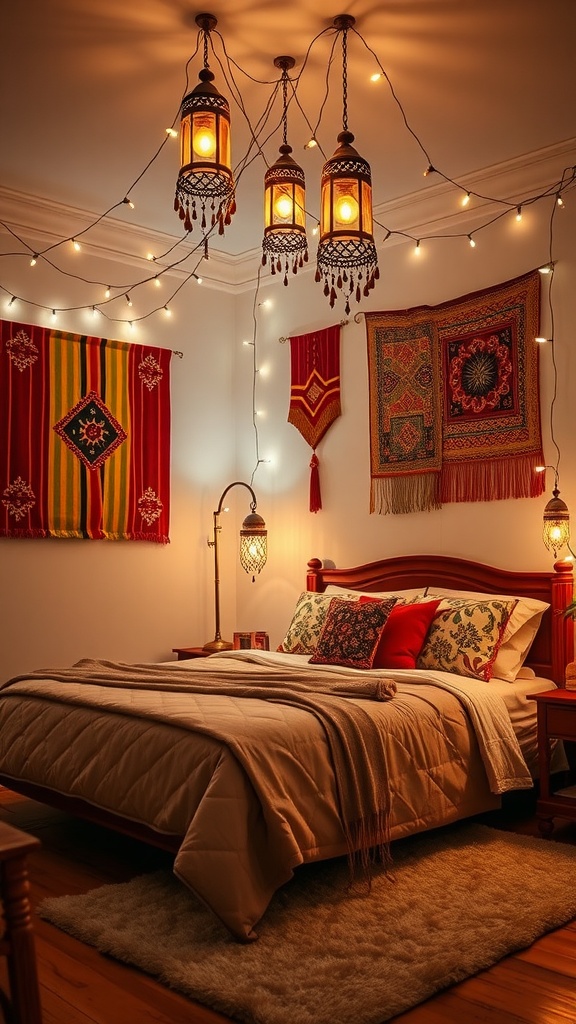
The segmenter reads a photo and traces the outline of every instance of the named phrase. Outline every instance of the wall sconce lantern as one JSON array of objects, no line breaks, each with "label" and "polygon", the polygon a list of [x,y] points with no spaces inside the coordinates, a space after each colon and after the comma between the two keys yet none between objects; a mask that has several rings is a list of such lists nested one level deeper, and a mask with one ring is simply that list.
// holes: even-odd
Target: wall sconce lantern
[{"label": "wall sconce lantern", "polygon": [[236,208],[234,179],[231,168],[230,113],[229,104],[213,84],[214,75],[208,66],[208,40],[210,31],[217,25],[217,19],[211,14],[196,15],[196,22],[204,34],[204,66],[199,74],[199,84],[181,101],[180,154],[181,165],[177,181],[174,208],[184,222],[185,231],[191,231],[198,216],[197,205],[200,209],[202,230],[207,226],[207,210],[211,228],[218,222],[218,232],[223,235],[225,225],[229,225]]},{"label": "wall sconce lantern", "polygon": [[333,308],[339,289],[346,297],[345,312],[350,313],[350,299],[353,295],[358,303],[363,293],[366,298],[379,276],[376,248],[373,235],[371,167],[352,145],[355,136],[348,130],[347,101],[347,32],[356,21],[351,15],[341,15],[334,20],[334,25],[342,34],[343,76],[343,129],[337,140],[339,145],[333,156],[323,165],[321,184],[320,240],[317,257],[316,282],[324,281],[324,292]]},{"label": "wall sconce lantern", "polygon": [[536,472],[544,472],[548,469],[553,469],[555,476],[555,481],[553,491],[553,496],[546,504],[543,515],[543,541],[547,549],[549,549],[557,559],[558,553],[564,546],[569,548],[570,534],[570,514],[567,504],[559,497],[558,480],[558,471],[552,466],[537,466]]},{"label": "wall sconce lantern", "polygon": [[291,156],[292,148],[287,141],[287,96],[288,70],[294,67],[295,61],[293,57],[284,56],[274,59],[274,65],[282,70],[283,106],[283,143],[280,148],[280,156],[265,174],[264,222],[265,222],[263,245],[262,266],[270,261],[271,274],[281,273],[284,266],[284,285],[288,285],[288,272],[291,263],[293,274],[308,261],[308,256],[305,221],[305,177],[302,169]]},{"label": "wall sconce lantern", "polygon": [[244,570],[252,576],[252,582],[265,565],[267,558],[267,533],[265,521],[256,511],[257,500],[253,489],[243,481],[235,481],[226,487],[221,496],[217,508],[213,514],[213,538],[207,542],[214,550],[215,639],[204,645],[203,650],[210,653],[232,649],[234,643],[222,639],[220,628],[220,591],[218,538],[221,530],[220,521],[225,496],[234,486],[242,486],[248,489],[251,495],[250,512],[243,521],[240,533],[240,561]]}]

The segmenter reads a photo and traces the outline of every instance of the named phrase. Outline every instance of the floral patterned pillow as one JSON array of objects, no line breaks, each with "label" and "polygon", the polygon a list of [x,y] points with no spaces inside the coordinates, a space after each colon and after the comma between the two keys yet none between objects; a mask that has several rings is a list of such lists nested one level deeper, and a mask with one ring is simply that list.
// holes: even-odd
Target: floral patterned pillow
[{"label": "floral patterned pillow", "polygon": [[372,668],[378,645],[389,615],[396,602],[395,598],[364,603],[333,598],[330,604],[316,650],[310,659],[310,664],[340,665],[360,669],[368,669]]},{"label": "floral patterned pillow", "polygon": [[296,654],[313,654],[316,649],[326,618],[330,603],[334,598],[330,595],[320,594],[305,591],[301,593],[296,605],[291,622],[284,638],[277,650],[281,652]]},{"label": "floral patterned pillow", "polygon": [[417,668],[445,671],[487,681],[492,677],[494,663],[509,619],[516,604],[516,600],[487,600],[473,601],[445,598],[441,603],[429,629],[425,643],[417,660]]}]

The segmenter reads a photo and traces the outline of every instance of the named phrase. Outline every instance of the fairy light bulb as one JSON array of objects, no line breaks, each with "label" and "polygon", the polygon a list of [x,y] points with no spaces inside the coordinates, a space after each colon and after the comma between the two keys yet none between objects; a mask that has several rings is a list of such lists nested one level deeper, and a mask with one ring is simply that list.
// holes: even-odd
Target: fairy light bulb
[{"label": "fairy light bulb", "polygon": [[522,220],[522,208],[520,205],[517,209],[516,217],[516,221],[519,222]]},{"label": "fairy light bulb", "polygon": [[109,285],[106,289],[105,293],[105,297],[106,299],[110,298],[111,292],[111,288]]},{"label": "fairy light bulb", "polygon": [[419,256],[421,252],[420,246],[420,242],[419,238],[416,242],[414,250],[415,255]]},{"label": "fairy light bulb", "polygon": [[30,261],[30,266],[33,267],[37,264],[38,256],[38,254],[33,254],[33,255]]},{"label": "fairy light bulb", "polygon": [[471,196],[469,192],[467,192],[463,197],[461,201],[461,206],[466,207],[470,202]]},{"label": "fairy light bulb", "polygon": [[470,247],[473,248],[476,246],[476,242],[475,241],[471,235],[466,236],[468,237]]}]

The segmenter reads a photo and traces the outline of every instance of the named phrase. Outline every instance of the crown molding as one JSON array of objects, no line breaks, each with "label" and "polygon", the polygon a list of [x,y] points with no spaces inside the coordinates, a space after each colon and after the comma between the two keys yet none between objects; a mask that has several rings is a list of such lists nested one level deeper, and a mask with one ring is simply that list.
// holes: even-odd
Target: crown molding
[{"label": "crown molding", "polygon": [[[180,266],[164,271],[166,275],[181,280],[195,271],[207,287],[234,294],[254,288],[259,275],[262,284],[266,282],[270,272],[261,268],[261,249],[248,250],[238,255],[230,255],[211,247],[208,261],[202,257],[199,244],[190,244],[186,236],[179,241],[173,235],[147,229],[118,218],[107,217],[95,225],[82,240],[83,249],[94,257],[150,271],[148,252],[170,253],[169,264],[179,262]],[[501,205],[490,200],[476,200],[465,209],[455,203],[455,186],[443,180],[435,184],[432,175],[423,188],[374,206],[374,218],[378,227],[394,233],[386,239],[386,247],[404,243],[405,235],[416,238],[457,231],[466,233],[501,209]],[[560,178],[564,167],[576,165],[576,137],[463,176],[459,183],[467,190],[514,203],[538,193]],[[31,238],[39,249],[80,233],[95,219],[94,214],[41,197],[23,193],[0,185],[0,218],[16,235]],[[32,251],[28,241],[17,250],[21,253]],[[376,237],[377,248],[382,249],[385,239]],[[311,272],[315,267],[312,260],[303,272]],[[162,268],[162,258],[152,265]]]}]

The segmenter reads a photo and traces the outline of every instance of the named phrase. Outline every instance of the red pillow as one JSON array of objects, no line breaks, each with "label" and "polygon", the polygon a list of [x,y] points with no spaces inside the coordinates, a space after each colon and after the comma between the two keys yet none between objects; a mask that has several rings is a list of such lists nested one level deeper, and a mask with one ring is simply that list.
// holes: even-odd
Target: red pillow
[{"label": "red pillow", "polygon": [[[393,607],[383,630],[373,661],[373,668],[415,669],[417,659],[441,600],[411,604],[398,604]],[[379,599],[363,596],[358,600],[363,603]]]}]

